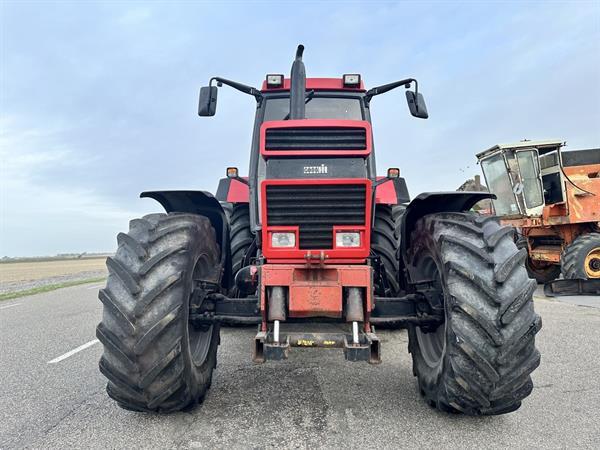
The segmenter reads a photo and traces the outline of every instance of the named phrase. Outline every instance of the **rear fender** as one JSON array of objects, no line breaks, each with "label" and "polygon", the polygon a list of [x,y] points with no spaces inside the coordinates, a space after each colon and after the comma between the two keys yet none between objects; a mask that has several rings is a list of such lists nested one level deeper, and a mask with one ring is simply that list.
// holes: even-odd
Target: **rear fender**
[{"label": "rear fender", "polygon": [[[376,186],[375,199],[375,204],[385,204],[389,205],[404,204],[410,202],[410,198],[405,179],[401,177],[397,178],[393,178]],[[377,177],[377,182],[386,178],[384,177]]]},{"label": "rear fender", "polygon": [[[418,220],[428,214],[443,212],[462,212],[467,211],[473,207],[479,201],[485,199],[495,199],[496,196],[487,192],[444,192],[422,193],[409,203],[402,218],[401,231],[401,240],[400,253],[399,257],[407,268],[407,250],[411,244],[410,240],[412,232]],[[400,278],[404,277],[401,273]]]},{"label": "rear fender", "polygon": [[249,203],[249,185],[236,179],[228,178],[221,178],[219,183],[215,197],[219,202],[238,203]]},{"label": "rear fender", "polygon": [[229,226],[227,218],[223,209],[219,202],[211,193],[203,191],[146,191],[140,194],[140,198],[151,198],[159,202],[163,207],[167,213],[176,212],[195,214],[207,217],[215,230],[217,242],[221,250],[221,262],[224,269],[222,284],[228,289],[231,285],[231,264],[229,238]]}]

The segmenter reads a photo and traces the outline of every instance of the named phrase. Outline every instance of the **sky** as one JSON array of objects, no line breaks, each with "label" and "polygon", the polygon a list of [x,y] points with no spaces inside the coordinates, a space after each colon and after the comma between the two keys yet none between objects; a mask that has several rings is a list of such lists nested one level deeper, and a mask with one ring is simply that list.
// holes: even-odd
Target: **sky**
[{"label": "sky", "polygon": [[198,91],[213,76],[221,76],[259,87],[266,73],[288,73],[297,44],[305,44],[304,59],[308,77],[337,77],[344,73],[361,73],[367,87],[410,77],[417,78],[431,117],[425,121],[409,116],[402,88],[373,99],[371,106],[378,172],[383,175],[388,167],[400,167],[412,196],[425,191],[454,190],[479,171],[474,154],[495,144],[530,139],[563,139],[570,149],[600,147],[600,1],[539,2],[285,2],[170,2],[14,1],[0,0],[0,257],[115,251],[117,232],[127,230],[129,219],[162,209],[152,199],[139,199],[140,191],[155,189],[193,189],[214,191],[227,166],[238,166],[242,175],[246,175],[255,100],[229,88],[220,89],[216,117],[197,117]]}]

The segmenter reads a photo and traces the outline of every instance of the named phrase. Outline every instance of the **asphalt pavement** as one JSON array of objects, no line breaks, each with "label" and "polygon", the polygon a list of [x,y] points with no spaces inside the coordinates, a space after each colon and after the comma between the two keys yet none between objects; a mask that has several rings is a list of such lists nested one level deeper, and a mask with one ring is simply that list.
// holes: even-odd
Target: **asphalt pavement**
[{"label": "asphalt pavement", "polygon": [[469,417],[443,414],[427,406],[419,397],[412,374],[406,331],[381,331],[383,364],[346,363],[340,350],[293,349],[289,361],[254,365],[249,358],[254,328],[224,328],[213,385],[203,405],[189,412],[164,415],[133,413],[121,409],[105,394],[105,380],[96,367],[103,348],[95,339],[95,326],[101,317],[101,305],[97,298],[98,284],[83,285],[0,303],[0,448],[235,448],[488,448],[600,448],[600,298],[543,299],[537,293],[536,308],[544,320],[537,340],[543,363],[533,374],[535,389],[517,412],[497,417]]}]

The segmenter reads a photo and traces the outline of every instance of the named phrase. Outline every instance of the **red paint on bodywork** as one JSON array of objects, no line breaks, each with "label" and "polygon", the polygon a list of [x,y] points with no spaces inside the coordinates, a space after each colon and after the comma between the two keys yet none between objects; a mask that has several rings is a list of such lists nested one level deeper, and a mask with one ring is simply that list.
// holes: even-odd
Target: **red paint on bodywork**
[{"label": "red paint on bodywork", "polygon": [[[376,187],[375,200],[376,204],[397,205],[397,196],[393,180],[390,180],[381,184]],[[378,181],[386,177],[377,177]]]},{"label": "red paint on bodywork", "polygon": [[[345,87],[342,78],[306,78],[306,90],[338,90],[345,91],[364,92],[365,90],[362,78],[359,87]],[[262,92],[268,92],[285,91],[290,89],[290,79],[285,77],[283,87],[272,88],[268,88],[265,80],[262,85]]]},{"label": "red paint on bodywork", "polygon": [[[303,263],[309,260],[314,264],[322,260],[326,265],[339,261],[345,261],[349,259],[358,262],[363,262],[370,254],[370,232],[372,196],[371,180],[366,179],[293,179],[285,180],[273,179],[263,181],[261,185],[261,213],[263,254],[269,260],[284,260],[288,262],[296,262]],[[267,202],[266,195],[267,185],[360,185],[365,185],[365,223],[361,225],[334,226],[332,231],[334,245],[334,249],[319,249],[303,250],[299,249],[299,239],[297,234],[295,248],[273,248],[271,244],[270,233],[280,231],[294,231],[298,227],[282,226],[269,226],[267,220]],[[361,246],[356,248],[335,248],[335,229],[355,230],[361,233]]]},{"label": "red paint on bodywork", "polygon": [[235,179],[231,179],[231,182],[229,186],[229,190],[227,194],[227,202],[234,203],[249,203],[249,186],[246,184]]},{"label": "red paint on bodywork", "polygon": [[[270,156],[305,156],[309,155],[314,156],[360,156],[365,157],[370,154],[372,147],[372,137],[371,126],[368,121],[344,120],[318,119],[304,119],[302,120],[291,120],[271,121],[263,122],[260,129],[260,151],[263,156],[267,158]],[[304,127],[317,128],[364,128],[366,135],[366,148],[363,150],[320,150],[300,149],[291,151],[289,150],[274,150],[265,148],[266,138],[266,130],[271,129],[294,128],[306,128]]]},{"label": "red paint on bodywork", "polygon": [[341,318],[343,311],[343,287],[355,287],[364,288],[366,320],[368,323],[370,314],[373,308],[371,293],[372,277],[372,267],[364,265],[331,265],[324,268],[318,267],[309,267],[303,265],[266,264],[261,267],[261,281],[260,290],[261,314],[266,322],[266,288],[270,286],[281,286],[287,288],[289,313],[289,318],[322,317]]}]

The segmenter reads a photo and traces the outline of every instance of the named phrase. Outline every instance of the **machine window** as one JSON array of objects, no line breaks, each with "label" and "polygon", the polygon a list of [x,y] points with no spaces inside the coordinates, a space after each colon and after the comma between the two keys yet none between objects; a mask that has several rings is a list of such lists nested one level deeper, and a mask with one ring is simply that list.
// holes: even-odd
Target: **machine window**
[{"label": "machine window", "polygon": [[497,215],[510,215],[519,214],[519,210],[503,157],[500,153],[496,155],[481,161],[483,173],[484,172],[488,186],[490,192],[494,193],[498,197],[493,202],[494,208]]},{"label": "machine window", "polygon": [[526,151],[521,151],[517,152],[517,159],[521,176],[521,180],[523,184],[523,192],[526,208],[533,208],[543,204],[543,192],[539,176],[540,170],[538,164],[537,152],[531,150]]},{"label": "machine window", "polygon": [[[306,119],[331,119],[354,120],[363,120],[360,98],[322,97],[314,96],[306,104]],[[281,120],[285,118],[289,112],[290,101],[289,98],[277,98],[267,99],[263,121]]]}]

